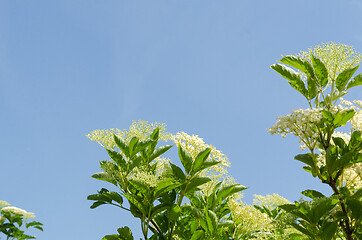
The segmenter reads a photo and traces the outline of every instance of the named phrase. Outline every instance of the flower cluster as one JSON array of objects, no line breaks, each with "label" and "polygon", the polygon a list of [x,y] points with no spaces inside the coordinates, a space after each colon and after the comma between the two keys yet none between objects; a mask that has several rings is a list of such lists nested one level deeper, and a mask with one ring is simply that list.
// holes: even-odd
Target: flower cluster
[{"label": "flower cluster", "polygon": [[103,147],[107,149],[112,149],[116,148],[116,144],[115,144],[113,136],[114,134],[122,139],[128,143],[133,137],[137,137],[142,141],[147,139],[154,130],[158,127],[160,131],[159,139],[165,141],[169,140],[171,138],[171,134],[166,132],[166,125],[158,123],[149,123],[146,121],[139,121],[133,121],[132,125],[130,126],[129,130],[110,129],[104,130],[95,130],[90,133],[86,135],[91,141],[95,141]]},{"label": "flower cluster", "polygon": [[322,110],[318,108],[312,109],[303,109],[293,110],[292,113],[287,115],[278,117],[278,120],[275,125],[268,129],[268,132],[272,134],[281,134],[283,138],[288,134],[292,134],[299,137],[301,143],[310,149],[314,148],[317,142],[318,136],[318,132],[315,126],[321,121],[322,117]]},{"label": "flower cluster", "polygon": [[240,235],[245,236],[257,233],[258,232],[269,232],[273,228],[272,224],[272,220],[266,214],[261,212],[250,205],[247,205],[243,203],[239,203],[231,198],[228,202],[228,205],[230,209],[231,215],[233,220],[236,225],[236,232]]},{"label": "flower cluster", "polygon": [[174,141],[176,145],[182,147],[190,154],[192,158],[196,158],[199,153],[207,148],[211,148],[211,154],[210,159],[220,161],[220,164],[212,166],[212,167],[204,171],[205,175],[211,176],[214,179],[219,179],[224,178],[227,173],[226,168],[230,166],[230,163],[227,156],[213,146],[205,143],[202,138],[201,138],[196,135],[189,135],[184,132],[178,132],[176,135],[172,136],[172,140]]},{"label": "flower cluster", "polygon": [[155,188],[158,184],[160,179],[149,171],[142,169],[136,167],[132,172],[129,177],[129,180],[134,180],[132,181],[140,182],[150,187]]},{"label": "flower cluster", "polygon": [[[22,209],[16,207],[10,206],[10,204],[4,201],[0,201],[0,212],[3,213],[7,212],[8,213],[16,215],[21,215],[23,218],[28,219],[35,218],[35,214],[31,212],[28,212]],[[4,217],[2,217],[1,221],[3,222],[5,221]]]},{"label": "flower cluster", "polygon": [[263,196],[261,195],[254,195],[253,205],[263,206],[267,207],[271,210],[281,205],[285,204],[289,204],[292,203],[288,200],[279,195],[274,193],[275,194]]},{"label": "flower cluster", "polygon": [[[341,72],[346,69],[356,66],[362,61],[362,54],[356,52],[354,48],[343,44],[337,43],[322,43],[322,44],[313,48],[308,49],[308,51],[303,51],[299,54],[296,55],[310,62],[311,62],[311,54],[312,54],[321,60],[325,65],[328,71],[329,75],[329,82],[337,76]],[[304,79],[307,77],[302,73]]]}]

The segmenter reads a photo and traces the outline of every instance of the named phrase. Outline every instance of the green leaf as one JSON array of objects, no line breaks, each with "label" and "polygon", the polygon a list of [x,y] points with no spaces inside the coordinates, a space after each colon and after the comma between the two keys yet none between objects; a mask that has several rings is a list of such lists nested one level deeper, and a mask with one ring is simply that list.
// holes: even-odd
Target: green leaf
[{"label": "green leaf", "polygon": [[111,191],[109,191],[103,194],[106,196],[110,199],[120,204],[121,206],[123,203],[123,199],[121,195],[119,193]]},{"label": "green leaf", "polygon": [[137,156],[130,161],[130,162],[128,171],[131,172],[135,167],[140,165],[142,161],[142,157],[141,156]]},{"label": "green leaf", "polygon": [[[130,205],[132,204],[136,209],[137,211],[135,212],[136,214],[141,213],[145,216],[146,216],[148,212],[144,205],[132,195],[128,193],[124,194],[124,195],[127,199],[129,201]],[[131,209],[132,214],[134,210],[131,207]]]},{"label": "green leaf", "polygon": [[314,224],[317,224],[320,219],[325,216],[327,216],[334,207],[338,202],[338,200],[329,198],[326,198],[322,199],[318,199],[318,201],[313,203],[313,205],[311,209],[310,210],[310,214],[307,214],[310,216],[311,220]]},{"label": "green leaf", "polygon": [[347,83],[353,75],[358,68],[359,66],[358,64],[357,66],[346,69],[339,74],[336,79],[336,88],[340,91],[344,90],[346,89],[346,85]]},{"label": "green leaf", "polygon": [[155,189],[156,194],[155,192],[156,199],[159,195],[160,197],[162,194],[167,192],[180,186],[181,184],[175,181],[174,179],[170,178],[166,178],[158,183]]},{"label": "green leaf", "polygon": [[182,181],[180,182],[184,182],[186,178],[184,173],[183,173],[182,169],[175,165],[171,163],[170,163],[174,176],[178,178],[180,180]]},{"label": "green leaf", "polygon": [[297,72],[290,68],[281,64],[274,64],[270,67],[273,69],[289,81],[288,82],[291,86],[303,95],[308,98],[307,90],[306,90],[304,82],[301,79]]},{"label": "green leaf", "polygon": [[111,179],[110,179],[108,174],[104,172],[100,172],[93,174],[91,177],[95,179],[104,181],[109,182],[117,186],[117,185],[116,181],[115,181]]},{"label": "green leaf", "polygon": [[181,214],[182,210],[181,210],[180,206],[179,206],[175,204],[174,205],[171,209],[169,213],[169,220],[170,222],[174,222],[178,219]]},{"label": "green leaf", "polygon": [[217,200],[216,193],[214,192],[210,194],[207,198],[207,204],[206,208],[210,210],[214,210],[217,204]]},{"label": "green leaf", "polygon": [[343,126],[354,116],[355,112],[353,109],[352,109],[341,112],[337,112],[333,121],[335,127]]},{"label": "green leaf", "polygon": [[110,235],[107,235],[102,238],[102,240],[123,240],[118,236],[120,235],[114,234]]},{"label": "green leaf", "polygon": [[123,170],[121,171],[126,171],[127,169],[127,162],[126,162],[121,154],[117,152],[112,150],[106,149],[109,155],[118,165]]},{"label": "green leaf", "polygon": [[315,80],[309,77],[307,79],[308,95],[310,100],[311,100],[316,97],[317,93],[318,95],[318,90],[316,85]]},{"label": "green leaf", "polygon": [[211,181],[211,179],[207,177],[193,176],[195,177],[191,178],[186,187],[185,192],[186,193],[188,193],[192,191],[196,191],[196,189],[197,187],[206,183],[210,181]]},{"label": "green leaf", "polygon": [[215,232],[217,228],[218,220],[217,216],[216,215],[213,211],[209,210],[207,210],[205,215],[208,228],[210,234],[213,235]]},{"label": "green leaf", "polygon": [[356,76],[348,83],[347,88],[348,89],[349,89],[356,86],[362,85],[362,73],[361,73]]},{"label": "green leaf", "polygon": [[106,202],[96,201],[98,202],[94,202],[90,207],[92,209],[94,209],[101,205],[106,204],[108,204]]},{"label": "green leaf", "polygon": [[343,139],[339,137],[332,137],[334,144],[338,146],[343,150],[347,149],[347,145]]},{"label": "green leaf", "polygon": [[358,220],[362,220],[362,202],[360,200],[354,199],[347,199],[346,204],[347,202],[348,209],[350,209],[352,213],[352,218],[354,218]]},{"label": "green leaf", "polygon": [[218,203],[222,202],[222,201],[236,193],[244,190],[247,189],[247,188],[239,184],[233,184],[231,185],[222,185],[220,189],[217,193],[217,201]]},{"label": "green leaf", "polygon": [[337,159],[338,154],[337,151],[337,147],[332,145],[330,145],[327,150],[326,153],[326,157],[325,155],[326,160],[326,164],[327,170],[328,168],[330,172],[333,173],[335,169],[334,165]]},{"label": "green leaf", "polygon": [[156,158],[158,157],[167,151],[173,146],[171,145],[167,145],[159,147],[151,154],[149,161],[151,161]]},{"label": "green leaf", "polygon": [[353,159],[353,156],[356,154],[353,152],[350,152],[346,153],[335,162],[332,169],[331,169],[333,172],[339,170],[341,170],[347,167],[352,163]]},{"label": "green leaf", "polygon": [[279,62],[286,64],[299,70],[305,73],[307,72],[307,70],[305,64],[306,61],[303,59],[299,57],[292,55],[286,55],[288,56],[284,56]]},{"label": "green leaf", "polygon": [[133,157],[137,152],[135,150],[137,147],[139,140],[137,137],[133,137],[130,141],[129,146],[129,153],[130,157]]},{"label": "green leaf", "polygon": [[354,151],[359,150],[360,147],[362,147],[361,144],[362,146],[362,135],[360,131],[354,131],[351,136],[351,138],[348,145],[348,149],[351,151]]},{"label": "green leaf", "polygon": [[178,152],[180,160],[186,172],[187,173],[189,174],[191,170],[192,164],[193,162],[191,157],[187,151],[188,150],[183,149],[181,145],[180,144],[178,148],[179,150]]},{"label": "green leaf", "polygon": [[319,234],[321,238],[321,240],[331,240],[334,236],[337,230],[338,224],[337,220],[336,222],[325,222],[321,227],[319,231]]},{"label": "green leaf", "polygon": [[310,237],[313,239],[315,239],[315,235],[311,232],[305,228],[300,225],[299,225],[295,223],[291,223],[290,225],[291,225],[296,229],[301,232]]},{"label": "green leaf", "polygon": [[300,155],[296,155],[294,158],[294,159],[302,162],[312,167],[313,169],[314,167],[314,162],[312,156],[309,154],[298,154]]},{"label": "green leaf", "polygon": [[160,130],[158,126],[157,129],[156,127],[150,136],[151,139],[154,140],[158,141],[159,135]]},{"label": "green leaf", "polygon": [[125,226],[126,227],[118,228],[117,231],[119,233],[120,237],[120,239],[125,240],[132,240],[134,239],[132,233],[132,232],[129,227]]},{"label": "green leaf", "polygon": [[194,162],[193,163],[192,168],[191,175],[193,175],[199,171],[202,167],[203,163],[207,160],[211,152],[211,150],[210,148],[206,148],[206,149],[200,152],[196,157]]},{"label": "green leaf", "polygon": [[204,232],[202,230],[198,230],[194,232],[190,240],[194,240],[205,239],[204,236]]},{"label": "green leaf", "polygon": [[113,134],[114,140],[119,149],[121,150],[126,157],[130,157],[129,150],[129,148],[125,142],[120,138],[114,134],[114,136]]},{"label": "green leaf", "polygon": [[320,192],[313,190],[311,190],[307,189],[309,190],[305,190],[300,193],[303,194],[303,195],[308,197],[314,200],[318,198],[321,198],[326,197],[321,193]]},{"label": "green leaf", "polygon": [[311,54],[311,58],[314,69],[315,74],[319,83],[319,84],[322,88],[326,86],[328,82],[328,71],[326,67],[322,61],[318,58]]},{"label": "green leaf", "polygon": [[202,165],[202,166],[198,168],[197,172],[199,172],[212,166],[219,164],[222,161],[210,160],[212,159],[207,159]]}]

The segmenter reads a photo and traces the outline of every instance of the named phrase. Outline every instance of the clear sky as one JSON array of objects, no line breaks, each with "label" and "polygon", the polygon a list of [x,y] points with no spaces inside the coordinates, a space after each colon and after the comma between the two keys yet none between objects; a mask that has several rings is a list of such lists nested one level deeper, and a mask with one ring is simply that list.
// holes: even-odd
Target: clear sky
[{"label": "clear sky", "polygon": [[[276,116],[288,114],[293,108],[306,107],[305,100],[269,67],[284,55],[296,53],[324,42],[334,41],[353,46],[362,53],[362,0],[307,0],[303,1],[277,0],[273,1],[215,0],[131,0],[1,0],[0,7],[0,199],[37,214],[36,220],[44,223],[44,232],[33,232],[39,240],[100,240],[104,235],[114,233],[118,227],[129,225],[139,239],[139,222],[129,214],[110,206],[101,207],[94,210],[89,209],[91,202],[86,200],[87,195],[94,193],[102,187],[113,189],[110,185],[90,178],[93,173],[100,171],[98,161],[107,158],[105,150],[84,136],[94,129],[128,128],[133,119],[167,123],[169,133],[181,131],[200,136],[226,154],[231,162],[230,174],[249,189],[244,192],[246,202],[251,203],[254,194],[268,194],[277,193],[292,201],[300,199],[300,191],[309,188],[327,192],[324,186],[301,169],[302,164],[292,158],[301,151],[294,137],[269,136],[266,129],[274,124]],[[351,90],[350,99],[362,99],[362,87]]]}]

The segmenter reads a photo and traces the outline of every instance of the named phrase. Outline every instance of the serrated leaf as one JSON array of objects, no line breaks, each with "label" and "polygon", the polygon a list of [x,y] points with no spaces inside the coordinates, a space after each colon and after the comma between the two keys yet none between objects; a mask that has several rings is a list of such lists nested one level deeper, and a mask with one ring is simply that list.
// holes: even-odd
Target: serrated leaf
[{"label": "serrated leaf", "polygon": [[109,182],[117,186],[116,180],[115,182],[112,178],[111,180],[109,176],[107,173],[103,172],[100,172],[93,174],[91,177],[95,179],[104,181]]},{"label": "serrated leaf", "polygon": [[195,191],[197,187],[202,185],[210,181],[211,181],[211,179],[207,177],[194,176],[188,183],[185,190],[185,193],[188,193],[192,191]]},{"label": "serrated leaf", "polygon": [[319,234],[321,238],[321,240],[331,240],[335,234],[336,230],[337,232],[338,222],[336,221],[334,222],[324,222],[324,223],[321,227],[319,231]]},{"label": "serrated leaf", "polygon": [[340,147],[340,148],[344,150],[345,149],[347,149],[347,145],[343,139],[339,137],[332,137],[334,144]]},{"label": "serrated leaf", "polygon": [[317,224],[320,219],[325,216],[327,216],[337,203],[339,201],[335,201],[334,199],[327,198],[323,198],[325,199],[320,199],[315,203],[313,203],[313,205],[311,209],[310,208],[310,213],[309,215],[311,219],[314,224]]},{"label": "serrated leaf", "polygon": [[126,157],[130,157],[129,152],[129,148],[125,142],[120,138],[114,134],[114,136],[113,134],[114,140],[119,149],[121,150]]},{"label": "serrated leaf", "polygon": [[318,90],[316,85],[315,80],[309,77],[308,76],[307,80],[308,96],[310,100],[311,100],[316,97],[317,93],[318,95]]},{"label": "serrated leaf", "polygon": [[121,206],[123,203],[123,199],[121,195],[119,193],[111,191],[109,191],[103,194],[106,196],[110,199],[120,204]]},{"label": "serrated leaf", "polygon": [[281,64],[275,64],[270,67],[273,69],[285,78],[287,79],[289,84],[295,89],[307,98],[308,98],[308,95],[307,90],[304,83],[301,79],[298,73],[296,72],[292,69],[288,67]]},{"label": "serrated leaf", "polygon": [[211,152],[211,150],[210,148],[206,148],[197,155],[194,162],[193,163],[191,173],[191,175],[193,175],[202,169],[202,167],[203,163],[207,160]]},{"label": "serrated leaf", "polygon": [[90,207],[92,209],[94,209],[101,205],[108,204],[106,202],[96,201],[98,202],[94,202]]},{"label": "serrated leaf", "polygon": [[177,182],[173,179],[172,178],[168,178],[163,180],[158,183],[155,189],[155,196],[156,198],[160,196],[164,193],[176,188],[180,186],[181,184]]},{"label": "serrated leaf", "polygon": [[137,152],[135,151],[137,147],[139,140],[137,137],[134,137],[130,140],[129,145],[129,153],[130,157],[133,157]]},{"label": "serrated leaf", "polygon": [[171,145],[167,145],[163,146],[156,148],[154,152],[151,155],[149,161],[151,161],[156,158],[158,157],[167,151],[173,146]]},{"label": "serrated leaf", "polygon": [[126,227],[118,228],[117,231],[119,233],[120,237],[120,239],[125,240],[134,240],[132,233],[132,232],[129,227],[125,226]]},{"label": "serrated leaf", "polygon": [[181,162],[186,172],[186,173],[190,173],[192,165],[193,162],[191,157],[189,153],[180,145],[179,144],[178,150],[179,148],[178,154]]},{"label": "serrated leaf", "polygon": [[295,156],[294,159],[302,162],[312,167],[313,169],[314,167],[314,162],[312,156],[309,155],[311,154],[299,154]]},{"label": "serrated leaf", "polygon": [[118,165],[122,170],[122,171],[126,171],[127,169],[127,164],[122,155],[123,154],[121,154],[117,152],[112,150],[106,149],[109,155]]},{"label": "serrated leaf", "polygon": [[348,89],[349,89],[356,86],[362,85],[362,73],[361,73],[356,76],[348,83],[347,88]]},{"label": "serrated leaf", "polygon": [[202,230],[198,230],[194,232],[190,240],[195,240],[204,239],[204,232]]},{"label": "serrated leaf", "polygon": [[286,55],[288,56],[283,56],[283,57],[279,62],[286,64],[299,70],[305,73],[307,72],[307,70],[305,66],[305,60],[299,57],[292,55]]},{"label": "serrated leaf", "polygon": [[170,163],[174,176],[176,176],[179,180],[180,178],[181,182],[184,182],[186,178],[184,173],[183,173],[182,169],[175,165],[171,163]]},{"label": "serrated leaf", "polygon": [[213,211],[209,210],[207,210],[205,215],[208,228],[210,234],[213,235],[215,232],[217,228],[218,220],[217,216],[216,215]]},{"label": "serrated leaf", "polygon": [[336,88],[340,91],[344,90],[346,89],[346,85],[347,83],[353,75],[358,68],[359,66],[358,64],[357,66],[346,69],[339,74],[336,79]]},{"label": "serrated leaf", "polygon": [[315,74],[316,77],[319,83],[319,84],[322,88],[326,86],[328,82],[328,71],[326,67],[322,61],[318,58],[311,54],[311,58]]},{"label": "serrated leaf", "polygon": [[311,190],[307,189],[309,190],[305,190],[300,193],[303,194],[303,195],[308,197],[314,200],[318,198],[321,198],[326,197],[321,193],[320,192],[313,190]]},{"label": "serrated leaf", "polygon": [[222,202],[222,201],[236,193],[244,190],[247,189],[247,188],[239,184],[231,184],[233,185],[229,185],[221,186],[221,187],[217,193],[217,201],[218,203]]},{"label": "serrated leaf", "polygon": [[113,235],[107,235],[102,238],[102,240],[121,240],[123,239],[119,238],[119,235],[115,234],[111,234]]}]

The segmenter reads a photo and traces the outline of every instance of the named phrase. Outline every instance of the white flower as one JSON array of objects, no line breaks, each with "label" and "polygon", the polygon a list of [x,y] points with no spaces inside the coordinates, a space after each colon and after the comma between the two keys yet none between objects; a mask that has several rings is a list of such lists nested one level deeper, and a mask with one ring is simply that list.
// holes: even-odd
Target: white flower
[{"label": "white flower", "polygon": [[0,224],[4,223],[6,220],[6,218],[2,216],[0,216]]},{"label": "white flower", "polygon": [[315,126],[319,123],[322,118],[322,109],[316,108],[312,109],[303,109],[293,110],[292,113],[287,115],[278,117],[278,120],[275,125],[268,129],[268,132],[272,134],[281,134],[283,138],[288,134],[292,134],[299,137],[301,143],[302,143],[311,150],[315,147],[318,137],[318,133]]},{"label": "white flower", "polygon": [[2,207],[1,212],[8,212],[8,213],[21,215],[25,218],[34,218],[35,216],[35,214],[16,207],[14,207],[8,206],[3,208]]},{"label": "white flower", "polygon": [[9,206],[10,204],[8,202],[1,200],[0,201],[0,208],[3,207]]},{"label": "white flower", "polygon": [[171,138],[171,134],[166,132],[166,125],[158,123],[149,123],[146,121],[141,121],[136,122],[134,121],[128,130],[111,129],[105,130],[95,130],[90,133],[86,135],[91,141],[95,141],[103,147],[107,149],[113,149],[117,147],[114,141],[114,134],[122,139],[126,142],[129,142],[133,137],[137,137],[141,141],[148,139],[151,133],[158,127],[160,130],[159,139],[165,141],[169,140]]},{"label": "white flower", "polygon": [[225,177],[227,173],[226,168],[230,166],[230,163],[226,155],[221,152],[222,151],[217,150],[214,146],[206,144],[203,139],[196,135],[189,135],[184,132],[179,132],[171,138],[177,146],[180,146],[186,150],[194,160],[199,153],[209,147],[211,150],[210,158],[213,160],[220,161],[220,164],[215,165],[203,171],[205,175],[211,176],[213,178],[218,180]]},{"label": "white flower", "polygon": [[9,207],[5,207],[1,209],[1,211],[6,212],[8,212],[14,214],[25,215],[27,212],[24,210],[16,207],[12,207],[8,206]]}]

